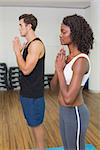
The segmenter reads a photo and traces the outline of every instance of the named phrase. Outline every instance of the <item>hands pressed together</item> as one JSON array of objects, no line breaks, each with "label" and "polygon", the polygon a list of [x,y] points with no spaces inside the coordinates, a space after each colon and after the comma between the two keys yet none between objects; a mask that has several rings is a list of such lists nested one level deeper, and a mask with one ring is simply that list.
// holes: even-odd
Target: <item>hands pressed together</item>
[{"label": "hands pressed together", "polygon": [[56,72],[63,72],[63,70],[65,66],[65,62],[66,54],[64,49],[61,49],[59,53],[57,55],[55,63],[55,68]]},{"label": "hands pressed together", "polygon": [[20,53],[23,47],[21,44],[21,43],[18,37],[15,37],[13,41],[13,49],[16,55],[17,53],[18,55],[19,51]]}]

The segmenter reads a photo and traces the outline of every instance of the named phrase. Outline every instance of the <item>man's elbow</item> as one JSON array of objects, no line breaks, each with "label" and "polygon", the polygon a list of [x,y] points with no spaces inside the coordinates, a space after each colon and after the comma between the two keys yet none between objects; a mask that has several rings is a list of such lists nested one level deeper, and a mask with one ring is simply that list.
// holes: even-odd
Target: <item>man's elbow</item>
[{"label": "man's elbow", "polygon": [[23,69],[25,70],[22,70],[22,73],[26,76],[30,74],[30,73],[27,69]]}]

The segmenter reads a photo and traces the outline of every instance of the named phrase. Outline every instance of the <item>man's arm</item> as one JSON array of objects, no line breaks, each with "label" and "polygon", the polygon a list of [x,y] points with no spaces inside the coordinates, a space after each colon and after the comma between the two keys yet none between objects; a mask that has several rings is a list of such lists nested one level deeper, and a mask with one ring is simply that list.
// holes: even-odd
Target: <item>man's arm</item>
[{"label": "man's arm", "polygon": [[28,54],[26,58],[26,61],[24,60],[22,55],[19,49],[18,42],[17,40],[19,39],[16,40],[15,38],[15,41],[13,43],[13,47],[15,52],[18,65],[20,69],[23,73],[25,75],[26,75],[30,74],[35,67],[40,57],[41,57],[41,53],[43,52],[43,45],[40,41],[36,41],[31,43],[28,49]]}]

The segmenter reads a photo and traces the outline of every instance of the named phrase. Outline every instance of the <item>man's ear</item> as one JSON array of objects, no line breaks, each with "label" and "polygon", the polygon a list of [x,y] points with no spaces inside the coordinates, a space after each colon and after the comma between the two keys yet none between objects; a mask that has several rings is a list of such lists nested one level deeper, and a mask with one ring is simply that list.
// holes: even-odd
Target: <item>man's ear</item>
[{"label": "man's ear", "polygon": [[31,24],[28,24],[28,28],[29,30],[33,27],[32,26]]}]

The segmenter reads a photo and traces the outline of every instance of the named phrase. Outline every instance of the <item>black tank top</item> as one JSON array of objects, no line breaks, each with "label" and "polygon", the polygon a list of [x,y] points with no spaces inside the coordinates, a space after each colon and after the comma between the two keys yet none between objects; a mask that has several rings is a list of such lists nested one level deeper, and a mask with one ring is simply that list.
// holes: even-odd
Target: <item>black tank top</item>
[{"label": "black tank top", "polygon": [[[34,98],[38,98],[44,96],[44,66],[45,52],[43,56],[43,57],[39,59],[35,67],[29,75],[24,75],[21,71],[20,78],[20,87],[21,85],[20,95],[25,97]],[[39,38],[36,38],[30,42],[24,50],[23,53],[23,57],[26,62],[26,58],[28,53],[28,48],[30,44],[34,41],[38,40],[42,42]]]}]

